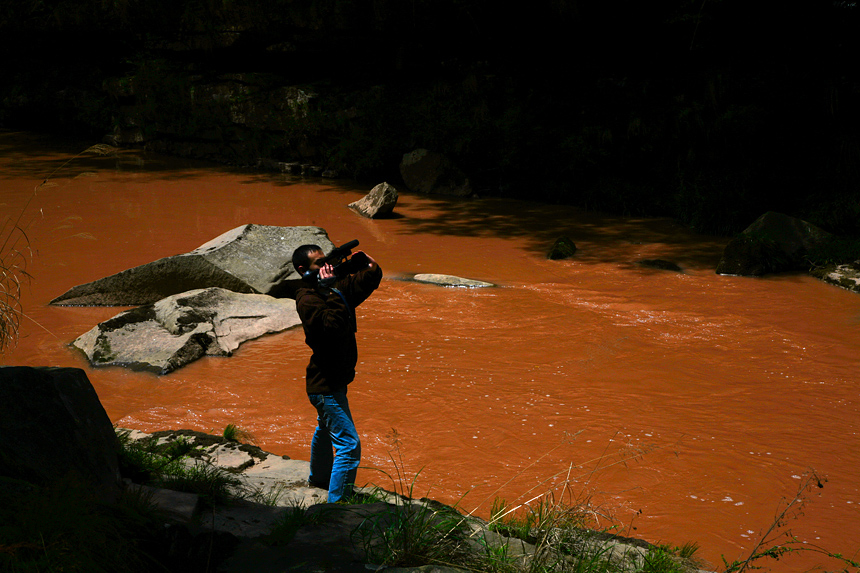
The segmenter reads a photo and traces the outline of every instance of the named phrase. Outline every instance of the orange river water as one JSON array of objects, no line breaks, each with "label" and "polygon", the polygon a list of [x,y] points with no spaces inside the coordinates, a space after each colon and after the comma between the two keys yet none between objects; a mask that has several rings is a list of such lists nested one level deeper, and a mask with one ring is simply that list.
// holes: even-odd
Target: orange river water
[{"label": "orange river water", "polygon": [[[308,354],[300,328],[246,342],[230,358],[205,358],[162,377],[116,367],[95,369],[68,343],[124,308],[48,306],[48,301],[76,285],[167,256],[189,251],[241,224],[322,226],[337,245],[355,238],[385,269],[383,284],[358,310],[360,359],[349,399],[363,440],[363,465],[357,481],[395,487],[389,476],[404,475],[416,495],[432,497],[486,517],[496,496],[516,505],[551,490],[557,499],[589,498],[600,526],[615,526],[618,533],[676,545],[693,540],[712,567],[747,555],[811,470],[823,478],[785,522],[800,547],[819,547],[858,558],[860,535],[860,296],[802,275],[750,278],[718,276],[713,270],[728,239],[694,234],[668,220],[603,216],[568,207],[499,199],[458,200],[401,193],[393,219],[362,219],[345,206],[370,190],[332,181],[232,169],[129,150],[103,157],[77,154],[86,147],[19,132],[0,132],[0,214],[26,228],[16,247],[29,249],[19,343],[0,357],[4,364],[83,367],[114,424],[146,431],[181,427],[219,433],[230,422],[250,432],[264,450],[306,460],[315,418],[305,395],[303,376]],[[403,280],[427,271],[495,282],[499,288],[452,290]],[[759,562],[775,571],[799,571],[830,562],[804,551],[782,560]],[[568,235],[580,249],[572,260],[547,261],[545,253],[559,235]],[[683,273],[645,269],[636,260],[666,258],[683,266]]]}]

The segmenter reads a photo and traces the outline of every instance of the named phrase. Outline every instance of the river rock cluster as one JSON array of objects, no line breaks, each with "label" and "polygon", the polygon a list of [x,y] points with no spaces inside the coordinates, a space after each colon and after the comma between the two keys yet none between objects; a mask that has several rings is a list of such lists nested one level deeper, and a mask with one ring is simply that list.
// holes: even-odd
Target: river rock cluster
[{"label": "river rock cluster", "polygon": [[[93,366],[116,365],[165,374],[203,356],[228,356],[245,341],[298,326],[300,322],[291,293],[300,279],[290,260],[293,250],[303,244],[319,244],[327,253],[335,246],[321,227],[282,227],[247,224],[226,232],[188,253],[164,258],[76,287],[50,301],[56,305],[98,305],[137,306],[99,324],[75,339],[72,345],[84,352]],[[768,211],[728,244],[716,269],[717,274],[752,276],[789,271],[809,270],[809,255],[833,242],[833,236],[808,222]],[[390,215],[397,201],[398,191],[386,182],[376,186],[366,197],[349,205],[359,215],[372,218]],[[860,293],[860,262],[811,270],[813,275],[832,284]],[[428,272],[412,276],[413,281],[447,287],[485,288],[495,286],[485,281]],[[547,254],[549,259],[560,260],[574,257],[578,249],[569,237],[560,237]],[[667,271],[684,272],[674,262],[657,259],[639,261],[640,266]],[[410,161],[419,165],[430,155],[421,153]],[[430,162],[436,167],[452,168],[437,158]]]},{"label": "river rock cluster", "polygon": [[334,247],[323,229],[316,227],[280,227],[248,224],[231,230],[188,253],[160,259],[86,284],[76,286],[50,302],[56,305],[84,305],[137,306],[99,324],[73,341],[72,345],[84,352],[93,366],[117,365],[165,374],[203,356],[228,356],[244,341],[297,326],[301,323],[288,290],[300,279],[290,260],[293,250],[302,244],[317,244],[327,251]]},{"label": "river rock cluster", "polygon": [[[293,290],[301,278],[292,265],[291,256],[296,247],[305,244],[317,244],[328,253],[335,247],[323,228],[310,226],[286,227],[247,224],[226,232],[188,253],[167,257],[88,283],[76,286],[51,301],[53,305],[135,306],[97,325],[74,340],[71,345],[82,351],[93,366],[120,366],[164,375],[204,356],[230,356],[243,342],[301,325],[293,298]],[[380,216],[385,209],[393,209],[398,194],[392,185],[380,184],[362,200],[349,206],[364,216]],[[445,275],[416,276],[414,280],[444,286],[473,287],[494,286],[489,283]]]},{"label": "river rock cluster", "polygon": [[72,344],[84,352],[94,365],[117,365],[164,374],[204,356],[229,356],[242,342],[297,326],[300,322],[293,300],[275,298],[262,294],[244,294],[217,287],[184,292],[122,313],[100,324],[76,339]]}]

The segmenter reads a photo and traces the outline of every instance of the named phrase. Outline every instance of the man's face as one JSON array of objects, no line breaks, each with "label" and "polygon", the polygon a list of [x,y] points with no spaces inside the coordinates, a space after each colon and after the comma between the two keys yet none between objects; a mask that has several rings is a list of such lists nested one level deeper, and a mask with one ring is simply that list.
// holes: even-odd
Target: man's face
[{"label": "man's face", "polygon": [[317,264],[317,261],[325,257],[325,256],[322,250],[310,252],[308,256],[309,262],[308,270],[315,271],[319,271],[321,268],[321,266]]}]

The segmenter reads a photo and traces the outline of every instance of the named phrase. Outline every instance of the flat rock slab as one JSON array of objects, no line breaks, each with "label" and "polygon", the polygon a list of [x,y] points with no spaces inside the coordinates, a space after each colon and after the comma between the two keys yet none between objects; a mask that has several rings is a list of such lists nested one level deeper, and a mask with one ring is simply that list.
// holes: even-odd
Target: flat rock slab
[{"label": "flat rock slab", "polygon": [[[241,488],[246,492],[254,492],[256,498],[269,500],[270,504],[277,507],[306,507],[327,501],[327,490],[308,486],[309,461],[291,459],[266,452],[254,445],[231,441],[220,436],[189,430],[162,431],[151,434],[134,430],[118,428],[119,432],[126,433],[131,440],[154,440],[160,445],[181,439],[195,446],[194,452],[183,462],[189,467],[198,464],[210,464],[233,474],[242,482]],[[215,529],[236,534],[231,523],[241,524],[243,515],[254,507],[248,505],[237,507],[230,506],[218,508],[216,522],[209,524]],[[248,530],[256,531],[259,526],[252,521],[242,527],[246,536]]]},{"label": "flat rock slab", "polygon": [[448,275],[438,274],[417,274],[412,278],[417,282],[452,287],[483,288],[497,286],[492,283],[471,279]]},{"label": "flat rock slab", "polygon": [[197,289],[168,297],[155,303],[126,311],[98,325],[75,340],[71,345],[83,351],[93,366],[119,366],[165,374],[204,356],[228,356],[245,341],[294,327],[301,323],[293,299],[277,299],[263,294],[243,294],[220,288]]},{"label": "flat rock slab", "polygon": [[246,224],[221,235],[188,253],[164,258],[88,283],[76,286],[51,301],[53,305],[128,306],[150,304],[169,296],[200,288],[219,287],[242,293],[269,293],[277,280],[301,279],[292,267],[291,258],[293,251],[302,244],[317,244],[327,252],[334,247],[323,228],[308,226],[283,227]]}]

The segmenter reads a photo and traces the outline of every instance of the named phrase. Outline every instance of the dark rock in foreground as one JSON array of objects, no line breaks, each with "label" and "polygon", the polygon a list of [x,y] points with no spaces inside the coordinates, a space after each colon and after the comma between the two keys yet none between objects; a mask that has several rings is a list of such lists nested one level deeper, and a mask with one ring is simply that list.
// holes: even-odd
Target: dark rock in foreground
[{"label": "dark rock in foreground", "polygon": [[191,291],[168,297],[153,304],[142,306],[122,313],[98,325],[75,340],[72,345],[83,351],[93,366],[115,365],[166,374],[203,356],[229,356],[244,341],[287,329],[300,324],[293,299],[275,299],[267,295],[236,293],[222,288],[210,288]]},{"label": "dark rock in foreground", "polygon": [[290,260],[293,250],[304,243],[319,244],[326,252],[334,246],[322,228],[309,226],[285,227],[247,224],[229,231],[188,253],[160,259],[95,281],[74,287],[50,302],[57,305],[129,306],[153,303],[168,296],[200,288],[219,287],[241,293],[269,293],[275,283],[282,278],[288,280],[301,278],[292,268]]},{"label": "dark rock in foreground", "polygon": [[13,478],[41,485],[48,485],[59,480],[73,480],[92,487],[93,492],[106,501],[112,500],[119,492],[120,482],[114,429],[94,389],[83,370],[75,368],[0,367],[0,431],[5,438],[0,455],[0,476]]},{"label": "dark rock in foreground", "polygon": [[775,212],[767,212],[758,219],[728,244],[716,269],[716,274],[729,275],[754,276],[796,270],[808,270],[808,264],[804,258],[807,253],[831,240],[834,236],[806,221]]}]

